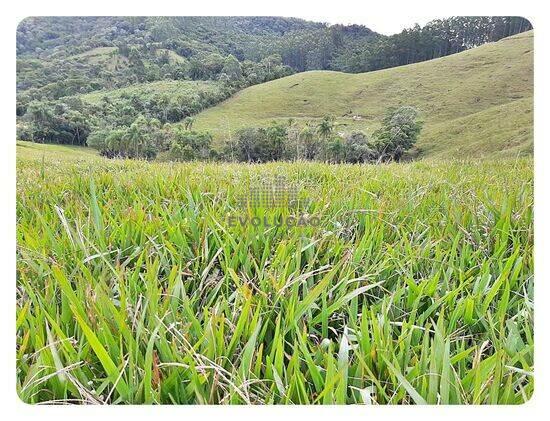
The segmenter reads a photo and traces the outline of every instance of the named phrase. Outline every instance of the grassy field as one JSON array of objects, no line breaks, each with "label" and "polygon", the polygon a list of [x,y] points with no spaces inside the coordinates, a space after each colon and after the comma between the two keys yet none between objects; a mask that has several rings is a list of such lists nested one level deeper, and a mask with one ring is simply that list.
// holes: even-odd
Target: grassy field
[{"label": "grassy field", "polygon": [[390,69],[360,74],[352,74],[324,71],[306,72],[247,88],[219,105],[198,114],[195,129],[212,131],[218,139],[241,127],[266,125],[273,120],[285,121],[289,118],[305,121],[319,119],[328,114],[336,116],[342,132],[359,129],[372,133],[377,127],[387,107],[402,105],[413,105],[419,109],[426,126],[417,145],[424,156],[468,157],[491,156],[512,157],[533,154],[533,31],[524,33],[457,54],[438,59]]},{"label": "grassy field", "polygon": [[118,49],[117,47],[98,47],[93,49],[92,49],[79,54],[74,55],[69,57],[69,59],[78,59],[83,58],[87,59],[94,58],[98,57],[107,58],[116,53]]},{"label": "grassy field", "polygon": [[184,64],[188,62],[188,59],[178,54],[174,51],[167,49],[158,49],[154,52],[159,56],[160,56],[164,54],[168,54],[168,58],[171,64]]},{"label": "grassy field", "polygon": [[[108,70],[113,71],[129,66],[129,62],[128,58],[118,53],[118,47],[97,47],[79,54],[73,55],[67,58],[69,59],[82,61],[86,63],[103,66]],[[166,53],[171,64],[179,64],[186,63],[187,59],[168,49],[159,49],[161,48],[155,50],[155,55],[160,56]],[[145,65],[147,65],[149,61],[145,60]]]},{"label": "grassy field", "polygon": [[[514,404],[525,402],[533,393],[533,165],[531,158],[474,162],[447,161],[372,166],[334,165],[307,162],[254,165],[193,163],[185,164],[108,161],[93,155],[74,155],[75,149],[18,143],[17,171],[17,392],[24,402],[187,403],[443,404],[447,403]],[[310,199],[302,209],[240,209],[238,199],[260,183],[282,173]],[[287,217],[298,213],[320,218],[319,226],[244,226],[229,223],[229,216]]]},{"label": "grassy field", "polygon": [[98,47],[79,54],[71,56],[67,59],[77,60],[81,62],[103,67],[108,71],[116,71],[128,66],[129,62],[127,58],[117,53],[117,47]]},{"label": "grassy field", "polygon": [[147,83],[137,84],[128,87],[110,90],[97,91],[79,96],[83,101],[94,104],[98,103],[105,97],[115,100],[125,96],[137,95],[145,99],[154,94],[166,94],[172,96],[182,95],[188,97],[203,95],[212,95],[217,93],[223,87],[220,83],[213,81],[184,81],[167,80]]},{"label": "grassy field", "polygon": [[17,141],[17,157],[21,156],[27,159],[50,161],[61,160],[62,162],[69,161],[77,161],[90,162],[94,160],[102,160],[98,153],[98,151],[92,148],[77,146],[66,145],[44,144],[22,141]]}]

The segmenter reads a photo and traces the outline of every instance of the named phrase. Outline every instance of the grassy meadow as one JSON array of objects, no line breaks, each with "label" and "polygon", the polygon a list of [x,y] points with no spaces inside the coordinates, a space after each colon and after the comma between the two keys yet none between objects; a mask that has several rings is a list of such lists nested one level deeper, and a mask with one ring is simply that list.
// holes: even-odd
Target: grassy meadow
[{"label": "grassy meadow", "polygon": [[533,30],[465,51],[438,59],[382,70],[356,74],[327,71],[304,72],[247,88],[237,93],[227,100],[198,114],[194,127],[199,130],[208,130],[218,139],[227,138],[241,127],[264,126],[273,120],[286,122],[290,117],[301,123],[321,120],[326,114],[335,116],[339,125],[338,131],[361,130],[371,134],[377,129],[387,108],[408,105],[417,107],[425,124],[417,146],[417,153],[424,157],[447,158],[512,157],[533,154]]},{"label": "grassy meadow", "polygon": [[[332,165],[311,162],[258,164],[156,163],[104,159],[84,149],[17,142],[17,393],[27,403],[306,404],[521,404],[533,394],[533,158],[468,161],[449,160],[380,165]],[[240,209],[236,202],[250,187],[277,175],[284,175],[311,199],[304,209]],[[293,211],[318,216],[320,225],[286,227],[228,224],[230,215],[289,216]]]},{"label": "grassy meadow", "polygon": [[78,96],[82,101],[92,104],[99,104],[105,96],[113,102],[122,97],[128,97],[135,95],[145,98],[149,98],[153,95],[165,94],[173,96],[179,96],[199,97],[202,95],[216,95],[221,90],[221,86],[218,82],[212,81],[183,81],[170,80],[166,81],[161,81],[137,84],[123,88],[108,90],[101,90]]}]

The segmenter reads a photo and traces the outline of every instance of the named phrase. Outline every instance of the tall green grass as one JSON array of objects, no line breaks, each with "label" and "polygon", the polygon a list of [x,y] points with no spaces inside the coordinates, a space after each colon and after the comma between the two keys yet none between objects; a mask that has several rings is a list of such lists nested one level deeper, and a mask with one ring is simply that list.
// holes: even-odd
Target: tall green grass
[{"label": "tall green grass", "polygon": [[[24,402],[215,404],[464,404],[515,404],[527,401],[533,392],[533,171],[531,159],[479,163],[445,162],[360,166],[310,163],[250,165],[170,164],[64,159],[60,156],[46,158],[24,151],[18,156],[17,199],[17,392]],[[250,185],[279,173],[303,187],[312,202],[302,211],[321,217],[321,226],[288,228],[228,226],[227,217],[242,212],[235,203]],[[263,210],[267,216],[276,216],[288,210]]]}]

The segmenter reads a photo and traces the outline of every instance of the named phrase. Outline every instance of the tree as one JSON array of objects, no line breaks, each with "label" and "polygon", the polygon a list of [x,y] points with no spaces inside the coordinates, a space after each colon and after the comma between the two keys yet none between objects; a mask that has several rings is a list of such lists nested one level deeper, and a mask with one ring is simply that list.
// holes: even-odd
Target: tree
[{"label": "tree", "polygon": [[237,59],[232,55],[228,55],[225,59],[223,67],[220,73],[227,75],[228,81],[233,82],[240,81],[243,77],[241,65]]},{"label": "tree", "polygon": [[328,157],[328,161],[336,163],[342,162],[346,160],[346,150],[345,145],[343,139],[339,136],[332,136],[327,143],[326,148]]},{"label": "tree", "polygon": [[[266,162],[279,160],[283,158],[287,136],[287,129],[282,125],[274,122],[269,126],[265,128],[245,128],[238,131],[236,135],[236,141],[234,145],[226,145],[226,152],[236,153],[236,157],[239,161],[254,162]],[[227,150],[230,146],[231,151]]]},{"label": "tree", "polygon": [[235,156],[238,161],[252,162],[256,160],[256,149],[255,144],[259,136],[259,129],[255,128],[244,128],[239,130],[236,134],[236,140],[235,145],[230,145],[234,150],[236,154]]},{"label": "tree", "polygon": [[323,147],[325,150],[325,160],[327,160],[326,149],[327,145],[326,144],[328,139],[332,134],[334,130],[335,126],[335,121],[334,117],[330,116],[325,116],[322,120],[317,127],[317,132],[320,136],[323,141]]},{"label": "tree", "polygon": [[333,133],[335,126],[335,121],[334,117],[330,116],[325,116],[317,126],[317,132],[321,137],[322,138],[326,140]]},{"label": "tree", "polygon": [[90,132],[89,118],[84,114],[79,111],[70,109],[66,111],[64,116],[65,126],[67,131],[72,134],[72,144],[77,145],[86,145],[86,140]]},{"label": "tree", "polygon": [[192,79],[216,79],[221,72],[225,64],[225,59],[220,53],[205,53],[193,57],[190,61],[190,75]]},{"label": "tree", "polygon": [[24,118],[29,124],[26,125],[26,133],[30,140],[41,143],[48,143],[69,144],[84,145],[90,130],[89,119],[79,110],[71,108],[68,104],[61,102],[54,103],[50,102],[33,101],[28,104],[28,110]]},{"label": "tree", "polygon": [[310,125],[306,125],[299,135],[301,143],[303,147],[303,155],[305,159],[310,160],[315,159],[321,150],[321,143],[318,138],[315,137],[315,132]]},{"label": "tree", "polygon": [[287,128],[283,125],[279,123],[273,122],[271,125],[264,129],[262,129],[265,138],[263,146],[266,150],[265,156],[267,161],[272,161],[281,160],[283,156],[285,148],[285,143],[287,139]]},{"label": "tree", "polygon": [[159,153],[168,149],[168,138],[159,120],[140,116],[128,127],[110,128],[95,129],[90,135],[88,141],[88,145],[99,150],[101,155],[111,158],[117,157],[124,158],[139,158],[152,159]]},{"label": "tree", "polygon": [[296,160],[300,159],[301,155],[300,144],[300,129],[296,122],[295,118],[289,118],[287,121],[287,137],[285,157],[287,159],[292,159]]},{"label": "tree", "polygon": [[55,137],[55,131],[51,129],[54,119],[54,115],[53,110],[46,102],[34,101],[29,103],[26,116],[30,123],[30,136],[33,141],[40,143],[42,143]]},{"label": "tree", "polygon": [[192,127],[195,121],[195,118],[191,117],[186,117],[184,120],[184,124],[185,130],[192,130]]},{"label": "tree", "polygon": [[172,140],[169,152],[169,158],[180,161],[186,161],[200,159],[209,159],[212,155],[211,142],[213,137],[208,133],[199,133],[199,132],[183,130],[179,127],[172,131],[171,136]]},{"label": "tree", "polygon": [[422,122],[418,120],[418,112],[416,108],[409,106],[401,106],[401,107],[388,109],[382,123],[382,127],[374,133],[376,140],[375,146],[377,151],[379,161],[383,161],[392,160],[399,161],[404,153],[412,148],[415,144],[422,127]]},{"label": "tree", "polygon": [[360,131],[356,131],[344,137],[344,154],[346,162],[355,163],[359,163],[370,162],[376,158],[376,151],[370,142],[366,134]]},{"label": "tree", "polygon": [[88,146],[98,150],[102,156],[105,156],[111,158],[119,156],[120,151],[125,133],[125,129],[99,129],[93,131],[88,138]]}]

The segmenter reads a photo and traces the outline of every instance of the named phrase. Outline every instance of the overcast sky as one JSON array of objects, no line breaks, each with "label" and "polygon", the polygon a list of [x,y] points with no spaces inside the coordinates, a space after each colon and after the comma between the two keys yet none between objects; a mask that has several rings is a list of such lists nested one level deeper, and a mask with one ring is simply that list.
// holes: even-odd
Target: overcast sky
[{"label": "overcast sky", "polygon": [[331,24],[361,24],[376,32],[387,35],[390,35],[401,32],[405,28],[411,27],[416,23],[420,24],[421,26],[434,19],[440,18],[440,16],[416,16],[404,15],[402,16],[397,14],[381,16],[338,16],[334,14],[329,16],[296,16],[308,20],[322,22],[327,22]]}]

